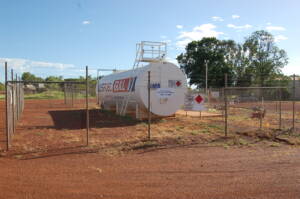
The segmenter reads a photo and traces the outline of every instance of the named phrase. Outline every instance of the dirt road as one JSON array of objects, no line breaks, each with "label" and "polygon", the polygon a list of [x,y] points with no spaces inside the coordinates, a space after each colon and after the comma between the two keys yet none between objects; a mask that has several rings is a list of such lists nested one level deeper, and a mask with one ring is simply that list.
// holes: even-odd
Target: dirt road
[{"label": "dirt road", "polygon": [[0,158],[0,174],[1,178],[0,185],[0,198],[26,198],[30,199],[41,198],[66,198],[70,199],[85,198],[93,199],[106,198],[177,198],[183,199],[200,198],[205,199],[256,198],[300,198],[300,149],[287,147],[253,147],[238,148],[234,147],[226,149],[219,147],[190,146],[146,151],[138,151],[120,156],[110,156],[99,153],[71,154],[63,154],[51,157],[37,157],[37,159],[20,160],[8,158]]}]

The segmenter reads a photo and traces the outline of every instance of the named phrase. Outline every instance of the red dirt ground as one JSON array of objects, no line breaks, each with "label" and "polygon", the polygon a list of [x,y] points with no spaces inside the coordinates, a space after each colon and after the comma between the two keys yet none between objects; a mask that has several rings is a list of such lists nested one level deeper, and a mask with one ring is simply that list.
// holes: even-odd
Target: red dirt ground
[{"label": "red dirt ground", "polygon": [[108,198],[130,199],[135,198],[158,198],[199,199],[224,198],[228,199],[235,198],[253,198],[258,199],[273,198],[291,198],[295,199],[300,198],[300,169],[299,148],[233,148],[225,149],[221,147],[203,147],[197,146],[173,148],[126,154],[122,156],[108,156],[100,153],[74,154],[63,154],[51,157],[43,157],[35,159],[19,160],[4,158],[0,158],[0,174],[1,178],[0,185],[1,198],[26,198],[35,199],[44,198],[67,199],[87,198],[91,199]]},{"label": "red dirt ground", "polygon": [[5,130],[5,112],[4,101],[2,100],[0,100],[0,151],[5,148],[6,143]]},{"label": "red dirt ground", "polygon": [[[91,199],[108,198],[118,198],[122,199],[137,198],[201,198],[205,199],[258,198],[300,198],[300,148],[283,145],[279,147],[268,147],[260,145],[251,147],[212,147],[197,144],[170,146],[140,150],[115,155],[106,152],[100,148],[85,147],[85,126],[83,103],[79,104],[74,108],[66,108],[60,100],[26,100],[24,114],[18,125],[16,133],[13,137],[12,147],[9,153],[0,156],[0,198],[19,198],[38,199],[43,198],[58,199],[87,198]],[[99,114],[96,110],[91,110],[91,146],[95,144],[103,146],[118,142],[144,137],[145,130],[137,131],[136,122],[130,120],[125,122],[110,115]],[[171,120],[162,124],[175,126],[178,120]],[[182,124],[189,125],[187,118]]]}]

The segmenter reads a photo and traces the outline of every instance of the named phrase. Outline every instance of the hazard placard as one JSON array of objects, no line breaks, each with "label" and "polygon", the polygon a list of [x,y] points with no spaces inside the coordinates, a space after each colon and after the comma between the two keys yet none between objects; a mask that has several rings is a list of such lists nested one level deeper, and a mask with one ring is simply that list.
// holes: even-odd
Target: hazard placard
[{"label": "hazard placard", "polygon": [[187,93],[185,97],[185,104],[184,109],[187,111],[201,111],[206,110],[205,105],[204,107],[205,97],[200,94],[197,94]]}]

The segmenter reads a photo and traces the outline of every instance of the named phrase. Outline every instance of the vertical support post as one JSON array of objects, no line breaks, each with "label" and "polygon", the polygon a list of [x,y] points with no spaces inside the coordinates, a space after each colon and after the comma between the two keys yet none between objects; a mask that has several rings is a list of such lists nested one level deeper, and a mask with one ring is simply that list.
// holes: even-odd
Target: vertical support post
[{"label": "vertical support post", "polygon": [[119,111],[119,104],[117,100],[116,102],[116,115],[118,115]]},{"label": "vertical support post", "polygon": [[89,144],[89,108],[88,93],[88,88],[89,84],[88,79],[88,66],[86,66],[86,135],[87,147]]},{"label": "vertical support post", "polygon": [[67,104],[66,93],[66,83],[64,81],[64,100],[65,106]]},{"label": "vertical support post", "polygon": [[17,123],[19,119],[19,87],[18,76],[16,73],[15,77],[15,81],[17,81],[16,84],[16,107],[17,111],[16,109],[16,115],[17,113],[16,117]]},{"label": "vertical support post", "polygon": [[279,88],[279,99],[280,97],[279,102],[279,129],[281,129],[282,125],[282,120],[281,122],[282,116],[282,111],[281,113],[282,109],[282,101],[281,103],[282,97],[281,88]]},{"label": "vertical support post", "polygon": [[74,105],[74,84],[71,84],[71,97],[72,101],[71,99],[72,107],[73,109]]},{"label": "vertical support post", "polygon": [[261,115],[259,116],[260,124],[260,128],[258,129],[262,130],[263,119],[264,109],[264,99],[262,95],[261,98],[261,113],[260,111]]},{"label": "vertical support post", "polygon": [[22,87],[21,89],[22,83],[20,83],[21,79],[22,78],[18,77],[19,83],[19,113],[20,111],[19,115],[19,119],[21,117],[22,109],[22,104],[21,106],[22,102],[22,90],[21,92]]},{"label": "vertical support post", "polygon": [[225,110],[225,137],[227,137],[228,131],[228,109],[227,94],[227,72],[225,75],[225,83],[224,94]]},{"label": "vertical support post", "polygon": [[292,130],[294,133],[295,129],[295,99],[296,101],[295,97],[296,98],[295,94],[296,90],[296,84],[295,86],[296,77],[294,73],[293,78],[293,99],[292,103],[293,113],[293,117]]},{"label": "vertical support post", "polygon": [[10,141],[9,132],[9,126],[8,111],[8,81],[7,83],[8,77],[7,66],[7,62],[5,62],[5,96],[6,104],[5,102],[6,110],[5,108],[6,112],[6,149],[8,152],[9,148]]},{"label": "vertical support post", "polygon": [[24,95],[23,90],[23,86],[24,84],[20,82],[22,81],[21,77],[18,77],[19,83],[19,96],[20,94],[19,104],[20,118],[23,112],[23,104],[24,102],[23,97]]},{"label": "vertical support post", "polygon": [[151,114],[150,105],[151,107],[150,101],[151,97],[150,99],[150,74],[151,76],[150,71],[148,71],[148,138],[150,141],[151,135]]},{"label": "vertical support post", "polygon": [[99,90],[98,86],[99,78],[99,68],[97,71],[97,75],[96,88],[96,104],[99,104],[100,106],[99,101]]},{"label": "vertical support post", "polygon": [[205,61],[205,69],[206,67],[205,74],[205,86],[206,84],[205,92],[208,97],[208,64],[206,59]]},{"label": "vertical support post", "polygon": [[262,130],[262,122],[263,118],[262,120],[262,115],[260,115],[260,130]]},{"label": "vertical support post", "polygon": [[[11,94],[12,98],[12,131],[14,134],[15,130],[15,102],[14,104],[15,100],[14,89],[15,91],[14,87],[14,83],[11,83],[12,95]],[[11,81],[14,81],[14,73],[12,68],[11,71]]]},{"label": "vertical support post", "polygon": [[140,119],[139,112],[139,106],[137,102],[136,104],[136,119]]},{"label": "vertical support post", "polygon": [[228,85],[228,76],[226,72],[225,75],[225,80],[224,78],[225,82],[225,86],[227,89]]}]

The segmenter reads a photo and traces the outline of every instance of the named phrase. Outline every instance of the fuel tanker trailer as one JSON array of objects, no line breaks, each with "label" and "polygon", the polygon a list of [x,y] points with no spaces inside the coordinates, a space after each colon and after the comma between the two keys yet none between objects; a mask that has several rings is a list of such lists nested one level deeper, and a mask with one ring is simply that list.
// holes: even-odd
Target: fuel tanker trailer
[{"label": "fuel tanker trailer", "polygon": [[168,116],[172,115],[183,106],[187,87],[186,75],[174,64],[167,62],[154,62],[147,65],[123,72],[118,72],[102,77],[97,83],[97,90],[98,102],[103,109],[112,110],[116,110],[117,113],[122,114],[135,113],[137,118],[143,118],[148,112],[148,71],[150,71],[150,110],[152,114],[159,116]]}]

